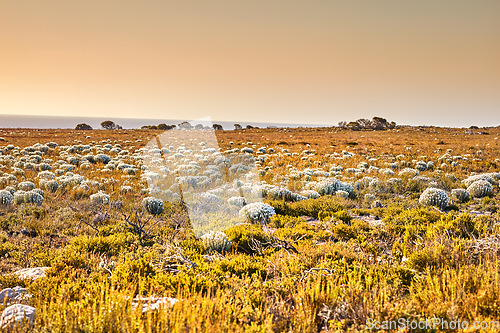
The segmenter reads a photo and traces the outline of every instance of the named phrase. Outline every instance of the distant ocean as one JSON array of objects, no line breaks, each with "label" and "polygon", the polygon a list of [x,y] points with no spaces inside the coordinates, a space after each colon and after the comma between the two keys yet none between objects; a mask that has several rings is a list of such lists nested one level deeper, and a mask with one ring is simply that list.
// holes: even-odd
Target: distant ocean
[{"label": "distant ocean", "polygon": [[[0,128],[49,128],[72,129],[78,124],[85,123],[91,126],[95,129],[101,128],[100,123],[107,120],[110,120],[126,129],[138,129],[145,125],[157,125],[163,123],[170,125],[176,125],[184,121],[188,121],[194,126],[197,122],[188,119],[184,120],[180,119],[146,119],[126,118],[70,117],[49,116],[5,115],[0,115]],[[271,127],[290,127],[294,128],[301,127],[319,127],[332,126],[334,125],[308,124],[278,123],[248,122],[222,121],[212,120],[212,123],[222,125],[225,130],[234,129],[234,124],[237,123],[244,127],[248,125],[255,126],[262,128]]]}]

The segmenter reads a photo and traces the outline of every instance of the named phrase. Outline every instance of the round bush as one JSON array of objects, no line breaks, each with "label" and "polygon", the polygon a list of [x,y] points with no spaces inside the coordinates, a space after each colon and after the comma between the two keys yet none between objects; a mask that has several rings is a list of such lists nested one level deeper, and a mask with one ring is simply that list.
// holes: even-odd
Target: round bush
[{"label": "round bush", "polygon": [[490,182],[489,182],[485,180],[478,180],[474,182],[467,188],[467,192],[469,192],[472,197],[476,198],[480,198],[488,195],[492,193],[493,189],[493,187]]},{"label": "round bush", "polygon": [[236,197],[231,197],[227,200],[228,204],[235,206],[239,208],[243,207],[246,203],[246,199],[243,197],[239,197],[234,196]]},{"label": "round bush", "polygon": [[39,193],[41,191],[39,190],[32,190],[27,192],[26,193],[25,202],[28,203],[39,205],[41,205],[43,201],[43,195]]},{"label": "round bush", "polygon": [[35,192],[39,194],[40,194],[43,198],[45,194],[43,190],[38,188],[36,188],[31,191],[34,192]]},{"label": "round bush", "polygon": [[35,184],[33,182],[29,181],[23,181],[25,182],[20,182],[18,185],[18,187],[20,190],[27,191],[33,190],[35,188]]},{"label": "round bush", "polygon": [[470,196],[469,192],[464,189],[452,189],[451,194],[453,198],[454,199],[459,202],[464,202],[468,200]]},{"label": "round bush", "polygon": [[305,187],[310,190],[313,190],[317,192],[321,195],[331,195],[340,190],[348,192],[349,196],[354,195],[354,187],[348,183],[344,183],[335,178],[328,178],[315,182],[311,182]]},{"label": "round bush", "polygon": [[245,206],[240,210],[239,214],[241,218],[248,220],[252,222],[259,222],[264,224],[268,223],[270,217],[275,214],[274,208],[268,204],[259,202],[255,202],[257,203],[252,203]]},{"label": "round bush", "polygon": [[297,193],[292,193],[292,191],[290,197],[292,201],[299,201],[308,199],[308,198],[304,196]]},{"label": "round bush", "polygon": [[317,191],[313,190],[305,190],[301,192],[301,195],[307,198],[314,199],[316,199],[320,197],[320,195]]},{"label": "round bush", "polygon": [[160,199],[153,197],[148,197],[143,199],[143,205],[146,210],[151,214],[154,215],[158,215],[162,213],[163,213],[163,201]]},{"label": "round bush", "polygon": [[335,192],[336,196],[344,198],[348,198],[349,196],[349,192],[343,190],[339,190]]},{"label": "round bush", "polygon": [[399,175],[404,177],[408,177],[411,178],[419,175],[419,171],[415,169],[411,168],[405,168],[399,172]]},{"label": "round bush", "polygon": [[37,177],[44,180],[52,180],[56,178],[55,174],[52,172],[46,170],[38,173]]},{"label": "round bush", "polygon": [[56,192],[59,187],[59,185],[57,181],[55,180],[51,180],[47,181],[40,181],[40,186],[46,190],[50,192]]},{"label": "round bush", "polygon": [[109,203],[110,197],[110,196],[100,191],[100,192],[94,194],[90,196],[90,202],[95,205],[101,204],[105,204]]},{"label": "round bush", "polygon": [[370,202],[374,201],[375,199],[376,201],[376,196],[372,194],[368,193],[364,196],[365,201]]},{"label": "round bush", "polygon": [[427,188],[421,195],[419,199],[419,203],[428,206],[435,206],[442,209],[447,207],[448,205],[449,200],[448,196],[445,191],[440,189],[434,188]]},{"label": "round bush", "polygon": [[3,206],[10,206],[13,202],[13,196],[9,191],[5,190],[0,190],[0,205]]},{"label": "round bush", "polygon": [[107,155],[103,154],[99,154],[94,157],[95,158],[95,162],[98,163],[106,164],[110,162],[112,158]]},{"label": "round bush", "polygon": [[494,182],[494,179],[489,175],[491,174],[478,174],[480,175],[475,175],[471,176],[464,180],[463,179],[463,183],[468,187],[470,186],[475,182],[481,180],[489,182],[491,184],[495,183]]},{"label": "round bush", "polygon": [[415,166],[415,169],[419,171],[423,171],[427,170],[428,166],[426,165],[428,164],[423,161],[418,161]]},{"label": "round bush", "polygon": [[24,203],[25,203],[26,192],[21,190],[17,190],[13,195],[13,202],[17,205]]},{"label": "round bush", "polygon": [[223,253],[229,251],[232,243],[228,236],[224,232],[218,231],[211,231],[201,237],[202,242],[206,248],[210,252],[214,252]]}]

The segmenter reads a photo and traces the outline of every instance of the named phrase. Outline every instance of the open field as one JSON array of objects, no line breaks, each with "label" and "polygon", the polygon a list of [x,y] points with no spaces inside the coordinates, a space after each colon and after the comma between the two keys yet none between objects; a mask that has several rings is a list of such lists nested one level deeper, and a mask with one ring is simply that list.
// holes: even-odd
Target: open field
[{"label": "open field", "polygon": [[[201,157],[178,145],[156,150],[149,145],[163,130],[62,130],[0,129],[0,289],[23,287],[0,295],[0,312],[15,303],[34,308],[35,318],[13,326],[5,318],[0,324],[6,331],[55,332],[241,332],[321,332],[370,331],[371,323],[397,320],[419,321],[434,318],[450,322],[458,320],[471,323],[484,321],[492,325],[481,331],[499,332],[500,327],[490,323],[500,320],[500,193],[500,128],[466,129],[425,127],[403,127],[380,131],[355,131],[333,128],[263,129],[214,131],[221,151],[208,151]],[[182,183],[184,196],[192,189],[204,194],[206,209],[229,202],[229,210],[245,220],[219,233],[197,238],[185,204],[165,181]],[[40,267],[41,277],[17,273],[20,269]],[[215,232],[222,223],[214,213],[208,220]],[[248,198],[257,193],[264,203],[252,203]],[[236,163],[241,160],[251,161],[251,167]],[[216,164],[223,172],[213,171]],[[438,325],[435,331],[447,331]]]}]

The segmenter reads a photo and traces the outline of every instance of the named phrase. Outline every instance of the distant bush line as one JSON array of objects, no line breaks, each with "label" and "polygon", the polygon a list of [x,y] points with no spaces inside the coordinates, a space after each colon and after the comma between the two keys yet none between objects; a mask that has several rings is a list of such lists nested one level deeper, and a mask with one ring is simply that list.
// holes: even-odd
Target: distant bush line
[{"label": "distant bush line", "polygon": [[338,127],[345,128],[356,131],[363,130],[383,130],[392,129],[396,127],[396,123],[394,121],[388,122],[385,118],[379,117],[373,117],[371,120],[369,119],[362,118],[355,121],[345,122],[347,121],[342,121],[338,123]]}]

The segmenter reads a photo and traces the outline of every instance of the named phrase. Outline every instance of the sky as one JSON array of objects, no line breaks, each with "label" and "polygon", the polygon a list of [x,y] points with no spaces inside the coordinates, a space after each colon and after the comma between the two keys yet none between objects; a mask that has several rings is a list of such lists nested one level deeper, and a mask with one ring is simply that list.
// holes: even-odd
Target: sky
[{"label": "sky", "polygon": [[0,0],[0,114],[178,119],[196,119],[208,116],[215,120],[241,122],[275,122],[336,125],[339,121],[380,116],[399,124],[467,127],[471,125],[500,126],[500,0],[422,0],[416,1],[386,0],[303,0],[214,0],[210,1],[128,0]]}]

